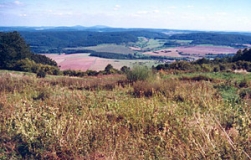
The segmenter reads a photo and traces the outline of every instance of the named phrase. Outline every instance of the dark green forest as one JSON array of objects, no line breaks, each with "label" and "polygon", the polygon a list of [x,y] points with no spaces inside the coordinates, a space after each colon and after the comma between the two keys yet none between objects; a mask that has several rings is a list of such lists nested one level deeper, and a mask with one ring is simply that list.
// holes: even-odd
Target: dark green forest
[{"label": "dark green forest", "polygon": [[100,52],[99,52],[92,51],[88,53],[91,53],[90,56],[105,58],[112,59],[130,59],[128,60],[133,59],[144,59],[161,60],[186,60],[186,58],[185,57],[179,58],[181,57],[175,57],[159,56],[154,56],[146,55],[138,53],[130,54],[121,54],[105,52]]},{"label": "dark green forest", "polygon": [[226,46],[230,46],[238,48],[242,48],[244,47],[243,44],[251,44],[251,36],[239,34],[235,34],[229,33],[231,34],[223,33],[212,33],[204,32],[202,33],[197,33],[183,34],[179,34],[173,35],[169,38],[175,40],[192,40],[191,44],[193,45],[202,44],[222,45]]},{"label": "dark green forest", "polygon": [[7,32],[9,33],[0,32],[0,69],[17,70],[37,73],[41,71],[47,72],[53,74],[55,74],[59,72],[59,70],[56,62],[43,55],[35,54],[34,53],[30,51],[30,47],[27,45],[25,41],[18,32],[14,31],[15,32]]},{"label": "dark green forest", "polygon": [[133,31],[111,32],[105,32],[83,31],[21,31],[20,33],[26,41],[30,46],[32,51],[36,53],[58,53],[62,52],[63,48],[72,47],[80,47],[95,46],[101,44],[126,44],[130,42],[134,43],[138,41],[138,37],[142,36],[147,38],[162,39],[168,38],[168,36],[162,33],[156,32],[145,31]]},{"label": "dark green forest", "polygon": [[193,45],[204,44],[229,46],[241,49],[246,47],[242,44],[251,44],[251,35],[249,34],[232,33],[216,32],[185,32],[182,34],[176,34],[170,35],[166,34],[161,30],[129,30],[118,31],[110,29],[109,32],[88,31],[64,30],[53,30],[31,31],[20,31],[20,33],[24,38],[31,48],[34,53],[62,53],[64,48],[95,46],[101,44],[125,44],[134,43],[138,41],[138,37],[144,37],[150,39],[162,39],[167,41],[164,45],[164,47],[174,47],[182,45],[181,43],[177,43],[176,40],[191,40],[191,43],[186,43],[186,45]]}]

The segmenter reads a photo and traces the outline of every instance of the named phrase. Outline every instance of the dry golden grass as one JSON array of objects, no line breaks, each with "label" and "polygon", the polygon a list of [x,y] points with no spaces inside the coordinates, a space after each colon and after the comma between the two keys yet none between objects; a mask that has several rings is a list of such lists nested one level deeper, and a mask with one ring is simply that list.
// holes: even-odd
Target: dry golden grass
[{"label": "dry golden grass", "polygon": [[[251,147],[251,138],[250,129],[251,121],[250,104],[240,103],[229,103],[223,100],[214,86],[214,82],[206,81],[184,81],[176,79],[162,79],[147,81],[141,83],[137,82],[132,86],[121,87],[116,84],[120,80],[125,80],[123,76],[108,77],[75,79],[61,78],[34,79],[28,77],[13,78],[3,75],[0,79],[1,83],[0,98],[0,159],[250,159]],[[106,84],[111,84],[112,88],[106,89]],[[94,86],[92,90],[88,88]]]}]

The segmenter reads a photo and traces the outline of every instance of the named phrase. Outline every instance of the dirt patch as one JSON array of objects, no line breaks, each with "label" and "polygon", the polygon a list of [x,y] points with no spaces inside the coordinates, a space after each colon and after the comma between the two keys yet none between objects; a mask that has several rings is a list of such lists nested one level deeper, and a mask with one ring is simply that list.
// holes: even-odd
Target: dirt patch
[{"label": "dirt patch", "polygon": [[231,47],[219,46],[192,46],[190,47],[176,47],[175,49],[182,53],[183,54],[194,55],[198,55],[203,56],[207,54],[226,54],[235,53],[239,50]]},{"label": "dirt patch", "polygon": [[132,50],[135,51],[141,51],[141,48],[137,47],[128,47]]},{"label": "dirt patch", "polygon": [[243,69],[239,69],[238,71],[237,69],[232,72],[237,73],[239,73],[248,74],[247,70]]},{"label": "dirt patch", "polygon": [[251,47],[251,44],[244,44],[244,46]]},{"label": "dirt patch", "polygon": [[95,62],[97,58],[98,57],[91,57],[87,54],[68,54],[70,55],[62,54],[61,55],[55,54],[46,54],[46,56],[56,61],[58,65],[59,67],[60,65],[60,70],[65,70],[69,69],[74,70],[80,70],[85,71],[89,69]]},{"label": "dirt patch", "polygon": [[183,47],[177,47],[165,49],[150,52],[146,52],[143,54],[158,56],[178,57],[187,56],[194,56],[201,57],[206,55],[207,54],[228,54],[235,53],[239,50],[231,47],[221,46],[191,46],[185,47],[185,46]]},{"label": "dirt patch", "polygon": [[100,71],[105,69],[105,67],[109,64],[111,64],[114,68],[119,69],[124,66],[128,66],[131,67],[134,63],[138,63],[142,62],[143,63],[147,63],[151,64],[153,63],[149,60],[124,60],[108,59],[96,57],[92,57],[88,55],[90,54],[67,54],[69,55],[64,54],[58,55],[60,54],[46,54],[44,55],[56,61],[58,65],[59,67],[60,65],[60,70],[69,70],[67,69],[75,70],[79,70],[83,71],[90,70]]}]

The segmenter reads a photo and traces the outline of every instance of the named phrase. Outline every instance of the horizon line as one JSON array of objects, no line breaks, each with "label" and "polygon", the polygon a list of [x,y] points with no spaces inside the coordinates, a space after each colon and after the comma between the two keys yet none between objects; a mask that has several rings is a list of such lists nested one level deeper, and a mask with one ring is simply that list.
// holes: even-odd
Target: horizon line
[{"label": "horizon line", "polygon": [[102,29],[106,28],[117,29],[148,29],[165,30],[169,30],[186,31],[196,31],[213,32],[242,32],[251,33],[251,31],[233,30],[210,30],[204,29],[206,30],[200,29],[173,29],[167,28],[145,27],[116,27],[104,25],[95,25],[91,26],[77,25],[58,25],[48,26],[50,25],[44,26],[35,26],[29,25],[31,26],[19,25],[14,26],[16,25],[9,26],[5,25],[5,26],[0,25],[0,27],[11,28],[11,27],[30,28],[55,28],[62,27],[71,28],[75,27],[92,28],[98,28]]}]

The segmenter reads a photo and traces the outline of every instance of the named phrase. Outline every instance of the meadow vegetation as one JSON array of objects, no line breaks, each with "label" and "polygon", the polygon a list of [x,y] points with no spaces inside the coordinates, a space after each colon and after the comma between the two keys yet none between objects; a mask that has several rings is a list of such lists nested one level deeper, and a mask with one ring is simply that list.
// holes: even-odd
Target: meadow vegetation
[{"label": "meadow vegetation", "polygon": [[0,126],[0,159],[7,159],[139,159],[250,159],[251,149],[251,136],[250,132],[251,120],[250,104],[251,92],[250,75],[237,74],[228,72],[214,73],[178,73],[174,74],[164,71],[154,72],[143,67],[137,67],[128,72],[141,78],[133,79],[133,83],[129,83],[131,77],[123,74],[103,75],[79,78],[74,78],[62,76],[48,76],[42,79],[31,73],[13,72],[6,71],[0,73],[0,113],[1,117]]}]

